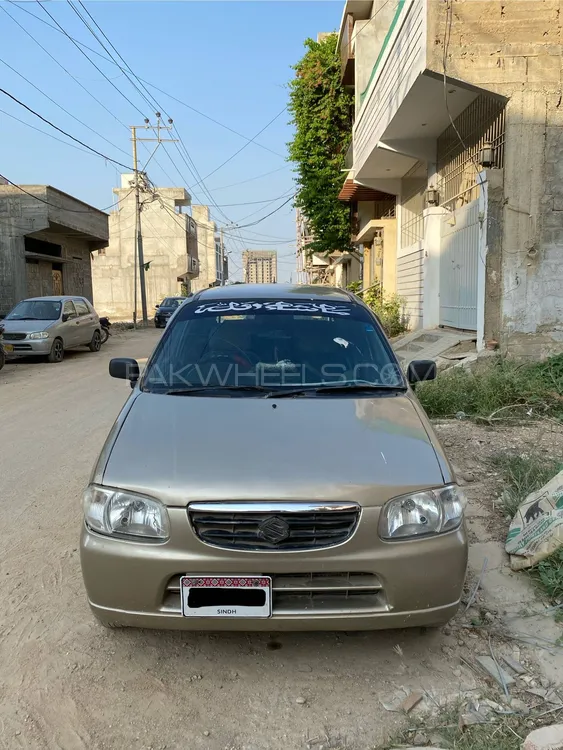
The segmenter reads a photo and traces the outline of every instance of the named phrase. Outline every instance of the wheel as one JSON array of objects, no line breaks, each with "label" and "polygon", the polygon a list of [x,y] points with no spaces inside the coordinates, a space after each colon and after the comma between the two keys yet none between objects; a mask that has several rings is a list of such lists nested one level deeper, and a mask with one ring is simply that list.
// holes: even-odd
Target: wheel
[{"label": "wheel", "polygon": [[2,348],[1,343],[0,346],[0,370],[4,367],[6,359],[4,351]]},{"label": "wheel", "polygon": [[155,318],[154,325],[155,323],[155,328],[159,328],[161,327],[159,321],[158,322]]},{"label": "wheel", "polygon": [[50,353],[47,356],[47,361],[50,363],[59,363],[63,361],[64,355],[64,348],[63,341],[59,338],[54,340]]},{"label": "wheel", "polygon": [[105,629],[113,630],[117,629],[121,629],[123,627],[118,623],[114,622],[110,620],[104,620],[100,618],[95,614],[94,617],[98,624]]},{"label": "wheel", "polygon": [[101,347],[101,343],[102,343],[101,339],[100,330],[96,330],[93,334],[92,338],[88,346],[91,352],[99,352]]},{"label": "wheel", "polygon": [[108,330],[106,328],[102,328],[100,333],[101,339],[101,344],[104,344],[108,340],[109,334]]}]

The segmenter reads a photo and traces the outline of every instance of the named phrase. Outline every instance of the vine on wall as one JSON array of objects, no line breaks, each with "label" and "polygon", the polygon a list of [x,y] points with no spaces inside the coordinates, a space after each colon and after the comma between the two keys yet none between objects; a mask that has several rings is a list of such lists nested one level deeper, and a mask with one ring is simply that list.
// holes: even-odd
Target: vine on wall
[{"label": "vine on wall", "polygon": [[341,85],[340,59],[337,53],[337,34],[330,34],[319,42],[309,39],[305,40],[306,53],[294,67],[295,77],[290,83],[290,102],[288,107],[295,127],[295,138],[288,144],[289,160],[295,163],[297,176],[297,190],[295,203],[308,220],[313,239],[308,248],[309,252],[324,255],[340,250],[345,251],[350,249],[350,220],[349,207],[338,200],[338,194],[343,184],[345,155],[351,139],[353,97]]}]

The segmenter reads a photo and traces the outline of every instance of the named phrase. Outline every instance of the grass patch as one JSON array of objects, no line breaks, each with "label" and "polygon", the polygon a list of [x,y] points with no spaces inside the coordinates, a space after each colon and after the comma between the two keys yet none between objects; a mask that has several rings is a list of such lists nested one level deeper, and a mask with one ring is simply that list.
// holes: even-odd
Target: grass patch
[{"label": "grass patch", "polygon": [[542,362],[520,363],[500,357],[483,365],[475,372],[459,368],[451,369],[443,373],[434,381],[420,384],[417,388],[417,396],[431,418],[452,417],[461,412],[470,418],[499,419],[525,415],[531,411],[532,415],[552,417],[563,421],[563,355],[557,355]]},{"label": "grass patch", "polygon": [[[563,549],[560,549],[541,562],[531,570],[530,575],[545,591],[551,602],[558,604],[563,601]],[[562,612],[558,612],[555,618],[561,621]]]},{"label": "grass patch", "polygon": [[[513,715],[498,717],[492,722],[460,728],[459,723],[461,704],[445,707],[438,717],[425,721],[421,721],[417,731],[423,732],[426,737],[435,738],[438,747],[451,750],[521,750],[523,742],[533,729],[552,723],[552,716],[539,717],[535,721],[531,718]],[[414,730],[410,729],[400,733],[380,749],[382,750],[413,747]]]},{"label": "grass patch", "polygon": [[557,461],[539,455],[523,456],[511,454],[499,454],[492,459],[492,464],[500,473],[505,485],[505,490],[502,497],[503,510],[512,517],[523,500],[531,493],[538,490],[557,474],[562,467]]},{"label": "grass patch", "polygon": [[[539,455],[525,456],[500,454],[492,459],[492,463],[500,472],[506,486],[502,497],[503,509],[512,517],[521,503],[531,493],[538,490],[553,478],[561,470],[562,465],[556,461]],[[560,549],[530,570],[530,576],[539,585],[554,604],[560,604],[563,600],[563,549]]]}]

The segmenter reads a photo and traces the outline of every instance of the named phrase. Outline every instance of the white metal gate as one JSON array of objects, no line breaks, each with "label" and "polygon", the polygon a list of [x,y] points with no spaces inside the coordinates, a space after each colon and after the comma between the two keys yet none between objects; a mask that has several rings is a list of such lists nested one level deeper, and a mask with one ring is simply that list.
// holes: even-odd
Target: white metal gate
[{"label": "white metal gate", "polygon": [[462,329],[477,330],[477,321],[478,271],[480,235],[479,216],[479,200],[474,201],[443,216],[441,226],[440,279],[440,325]]}]

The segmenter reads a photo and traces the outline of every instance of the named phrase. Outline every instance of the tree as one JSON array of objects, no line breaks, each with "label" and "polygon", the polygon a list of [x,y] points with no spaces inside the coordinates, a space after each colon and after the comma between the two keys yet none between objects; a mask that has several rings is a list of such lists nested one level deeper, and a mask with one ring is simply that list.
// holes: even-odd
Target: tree
[{"label": "tree", "polygon": [[340,60],[337,51],[337,34],[330,34],[319,42],[309,39],[305,40],[306,53],[294,67],[296,74],[290,85],[290,102],[288,108],[293,117],[292,121],[295,127],[295,138],[288,144],[289,160],[295,162],[298,186],[295,203],[308,220],[313,238],[308,251],[324,255],[339,250],[350,250],[350,219],[348,206],[338,201],[338,194],[342,186],[345,155],[351,138],[353,99],[341,84]]}]

